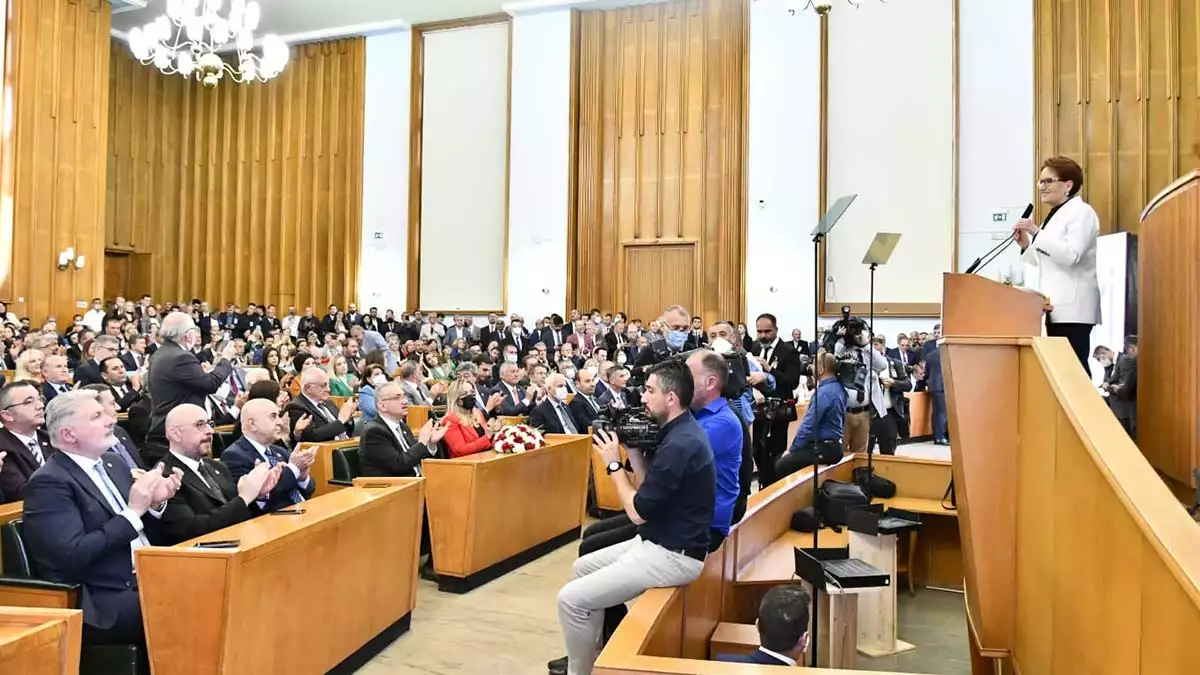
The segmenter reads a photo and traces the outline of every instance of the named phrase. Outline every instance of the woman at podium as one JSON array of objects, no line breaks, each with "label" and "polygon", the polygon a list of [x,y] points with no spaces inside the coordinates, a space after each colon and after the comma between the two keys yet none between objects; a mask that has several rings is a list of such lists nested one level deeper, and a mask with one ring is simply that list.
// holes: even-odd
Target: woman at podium
[{"label": "woman at podium", "polygon": [[1049,300],[1052,310],[1046,317],[1046,335],[1066,337],[1086,371],[1090,372],[1088,361],[1091,331],[1100,321],[1100,296],[1096,265],[1096,253],[1099,225],[1097,213],[1078,194],[1083,185],[1084,177],[1081,167],[1069,157],[1057,156],[1044,160],[1038,183],[1040,201],[1051,208],[1040,226],[1028,218],[1022,218],[1014,225],[1014,236],[1022,250],[1021,261],[1038,269],[1039,289]]}]

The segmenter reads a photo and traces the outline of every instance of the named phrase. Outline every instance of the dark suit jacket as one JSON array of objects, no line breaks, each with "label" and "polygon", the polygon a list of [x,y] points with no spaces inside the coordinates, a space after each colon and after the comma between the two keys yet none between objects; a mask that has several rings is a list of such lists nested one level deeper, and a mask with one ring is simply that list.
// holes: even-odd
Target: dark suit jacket
[{"label": "dark suit jacket", "polygon": [[110,385],[109,387],[118,408],[118,412],[127,412],[131,406],[135,404],[141,397],[141,393],[131,387],[127,382],[125,386],[125,395],[119,396],[116,388]]},{"label": "dark suit jacket", "polygon": [[777,665],[784,666],[789,664],[775,657],[760,650],[745,655],[739,654],[718,654],[715,660],[719,662],[740,663],[768,665]]},{"label": "dark suit jacket", "polygon": [[[787,399],[791,399],[794,391],[798,386],[801,378],[801,367],[799,355],[789,342],[780,340],[770,355],[769,363],[774,365],[771,371],[775,379],[775,389],[769,390],[765,382],[761,387],[764,395]],[[752,354],[759,356],[765,352],[765,346],[756,341],[753,345]]]},{"label": "dark suit jacket", "polygon": [[942,367],[940,360],[940,353],[936,342],[932,340],[926,343],[923,354],[923,359],[926,365],[925,376],[926,387],[929,392],[934,393],[942,393],[944,390]]},{"label": "dark suit jacket", "polygon": [[[890,348],[885,351],[888,358],[898,361],[902,360],[901,359],[900,349],[898,348]],[[918,355],[910,349],[906,354],[907,365],[911,366],[919,361]]]},{"label": "dark suit jacket", "polygon": [[[532,349],[534,342],[530,337],[526,337],[522,335],[520,338],[520,344],[518,347],[518,359],[522,358]],[[501,343],[501,350],[508,345],[518,346],[514,338],[511,330],[507,330]]]},{"label": "dark suit jacket", "polygon": [[[44,399],[47,403],[60,393],[58,389],[55,388],[55,386],[48,382],[43,382],[41,386],[41,392]],[[69,391],[71,387],[70,383],[63,383]]]},{"label": "dark suit jacket", "polygon": [[1137,358],[1127,354],[1120,354],[1117,358],[1113,371],[1108,383],[1117,387],[1116,391],[1110,392],[1108,402],[1115,415],[1120,419],[1130,419],[1136,417],[1137,381]]},{"label": "dark suit jacket", "polygon": [[[610,406],[617,396],[614,389],[606,386],[605,390],[597,399],[601,406]],[[633,407],[628,390],[622,388],[619,395],[626,408]]]},{"label": "dark suit jacket", "polygon": [[168,452],[163,461],[167,467],[180,469],[183,475],[181,487],[169,502],[161,520],[163,533],[168,545],[174,544],[204,535],[249,519],[260,512],[255,504],[248,505],[238,496],[236,483],[229,469],[220,462],[204,457],[200,462],[205,466],[217,485],[210,487],[193,471],[184,464],[174,453]]},{"label": "dark suit jacket", "polygon": [[[307,488],[301,487],[295,473],[286,466],[281,472],[279,481],[268,497],[264,512],[270,512],[293,505],[292,492],[298,489],[305,499],[311,498],[315,490],[315,482],[310,478]],[[244,437],[231,444],[221,455],[220,462],[228,468],[233,480],[236,481],[253,469],[256,461],[261,461],[261,457],[249,440]],[[267,448],[279,463],[286,463],[290,456],[289,452],[278,446],[271,446]]]},{"label": "dark suit jacket", "polygon": [[[133,352],[128,351],[123,354],[120,357],[127,371],[137,371],[138,368]],[[149,357],[145,353],[141,357],[143,365]]]},{"label": "dark suit jacket", "polygon": [[489,325],[486,325],[479,329],[480,344],[485,348],[492,341],[499,343],[505,339],[506,335],[500,331],[495,329]]},{"label": "dark suit jacket", "polygon": [[123,445],[125,449],[132,457],[137,465],[137,468],[146,469],[148,468],[141,454],[137,444],[132,437],[130,433],[120,426],[113,426],[113,432],[118,441]]},{"label": "dark suit jacket", "polygon": [[186,351],[177,344],[167,341],[155,353],[151,360],[147,381],[147,390],[153,400],[149,436],[164,436],[166,414],[179,405],[187,403],[204,408],[206,397],[216,392],[232,372],[232,365],[226,360],[220,360],[210,372],[205,373],[196,355]]},{"label": "dark suit jacket", "polygon": [[[120,607],[128,605],[130,592],[136,597],[136,586],[130,544],[138,535],[132,524],[114,511],[96,485],[72,459],[63,453],[55,452],[27,484],[23,508],[24,536],[30,557],[38,577],[51,581],[81,585],[80,603],[85,623],[101,629],[111,629],[119,619]],[[128,497],[133,480],[123,461],[109,452],[100,457],[109,477],[124,499]],[[152,544],[164,543],[159,531],[159,520],[148,513],[142,517],[145,535]]]},{"label": "dark suit jacket", "polygon": [[[547,326],[540,330],[539,338],[541,342],[546,344],[550,350],[556,345],[554,333],[556,332],[554,328]],[[561,344],[567,341],[569,334],[564,327],[557,329],[559,335],[557,344]]]},{"label": "dark suit jacket", "polygon": [[417,440],[405,422],[400,423],[399,428],[405,439],[409,449],[405,451],[382,417],[377,417],[364,427],[360,438],[359,455],[360,472],[362,476],[385,477],[414,477],[422,459],[433,457],[432,450]]},{"label": "dark suit jacket", "polygon": [[508,386],[502,383],[500,383],[495,386],[484,400],[492,394],[498,392],[502,394],[505,398],[497,409],[495,414],[503,416],[515,416],[528,415],[533,407],[524,404],[525,391],[519,386],[515,387],[517,394],[517,398],[514,398]]},{"label": "dark suit jacket", "polygon": [[586,433],[588,428],[596,418],[599,412],[598,408],[591,405],[582,394],[577,394],[568,405],[568,409],[571,411],[576,425],[581,433]]},{"label": "dark suit jacket", "polygon": [[[529,416],[528,425],[534,428],[541,429],[544,434],[559,434],[570,433],[564,427],[554,407],[554,403],[550,399],[546,399],[534,407]],[[568,406],[565,413],[572,418],[572,423],[576,424],[576,433],[586,433],[587,427],[578,425],[573,413]]]},{"label": "dark suit jacket", "polygon": [[99,366],[91,358],[80,363],[76,368],[73,375],[73,381],[76,386],[81,387],[92,384],[103,383]]},{"label": "dark suit jacket", "polygon": [[[343,433],[349,435],[353,433],[354,423],[352,419],[344,424],[337,420],[338,410],[328,401],[324,401],[321,405],[333,417],[333,422],[327,422],[309,399],[302,394],[291,401],[286,408],[289,419],[289,429],[295,442],[326,442],[334,440],[337,436]],[[297,422],[306,414],[311,415],[311,423],[299,438],[295,437],[295,429]]]},{"label": "dark suit jacket", "polygon": [[[1,470],[0,468],[0,504],[23,500],[27,481],[40,466],[33,454],[10,430],[0,429],[0,452],[8,452]],[[43,456],[47,459],[56,451],[51,447],[47,433],[39,429],[36,433]]]}]

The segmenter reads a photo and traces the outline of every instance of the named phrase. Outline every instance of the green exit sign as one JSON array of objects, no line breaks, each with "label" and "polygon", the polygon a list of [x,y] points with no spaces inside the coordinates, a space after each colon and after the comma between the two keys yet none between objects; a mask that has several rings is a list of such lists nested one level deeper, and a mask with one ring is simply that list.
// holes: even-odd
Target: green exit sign
[{"label": "green exit sign", "polygon": [[1005,222],[1007,219],[1007,212],[1001,211],[997,212],[992,212],[992,222]]}]

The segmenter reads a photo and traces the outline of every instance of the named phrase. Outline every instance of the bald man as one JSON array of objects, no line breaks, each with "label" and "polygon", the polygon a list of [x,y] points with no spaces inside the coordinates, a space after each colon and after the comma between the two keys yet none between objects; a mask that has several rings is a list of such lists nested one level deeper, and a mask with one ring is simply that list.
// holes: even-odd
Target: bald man
[{"label": "bald man", "polygon": [[586,433],[586,429],[581,431],[577,426],[571,412],[568,408],[568,399],[571,395],[566,385],[566,380],[563,375],[556,373],[546,377],[545,384],[547,394],[546,398],[533,409],[529,417],[529,425],[535,428],[541,429],[543,433],[560,434],[573,434]]},{"label": "bald man", "polygon": [[273,468],[266,462],[260,461],[236,482],[229,469],[219,462],[210,458],[213,428],[205,409],[191,404],[183,404],[173,409],[167,416],[166,428],[169,450],[164,459],[164,465],[182,472],[181,487],[169,501],[161,521],[168,543],[173,544],[198,537],[246,520],[262,513],[259,502],[265,502],[279,480],[284,465],[278,464]]},{"label": "bald man", "polygon": [[309,472],[316,455],[316,447],[303,451],[290,452],[276,443],[280,434],[280,411],[275,402],[267,399],[254,399],[246,402],[242,408],[241,417],[243,436],[222,453],[220,460],[229,470],[235,480],[250,473],[258,463],[266,463],[270,468],[281,467],[277,483],[264,500],[257,502],[261,511],[270,512],[300,504],[312,496],[315,486]]}]

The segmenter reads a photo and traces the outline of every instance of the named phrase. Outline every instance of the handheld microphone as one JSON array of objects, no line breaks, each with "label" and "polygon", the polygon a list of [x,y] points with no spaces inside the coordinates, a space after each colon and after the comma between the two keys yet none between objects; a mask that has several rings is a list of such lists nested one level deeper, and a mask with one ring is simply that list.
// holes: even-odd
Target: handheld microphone
[{"label": "handheld microphone", "polygon": [[[997,257],[1002,251],[997,249],[1007,248],[1016,238],[1015,232],[989,251],[975,260],[968,268],[965,273],[970,274],[978,273],[984,267]],[[1021,219],[1029,218],[1033,212],[1034,207],[1031,202],[1022,213]]]}]

